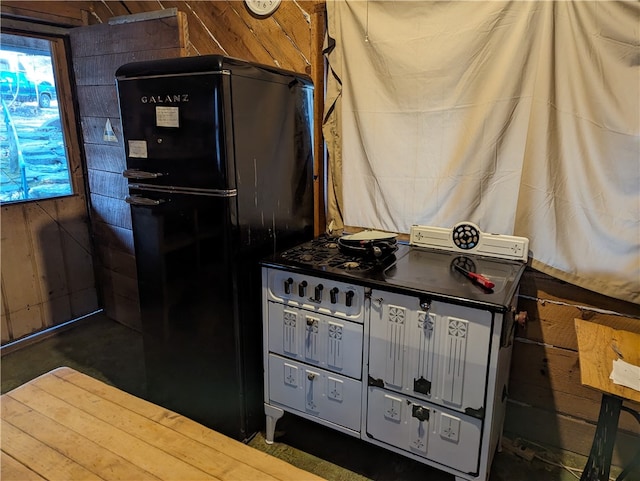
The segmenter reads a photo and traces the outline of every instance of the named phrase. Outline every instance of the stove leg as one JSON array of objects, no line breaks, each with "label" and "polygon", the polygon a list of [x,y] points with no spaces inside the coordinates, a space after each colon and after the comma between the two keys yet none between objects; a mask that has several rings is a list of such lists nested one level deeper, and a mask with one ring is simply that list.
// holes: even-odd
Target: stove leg
[{"label": "stove leg", "polygon": [[275,407],[265,403],[264,405],[266,417],[266,427],[265,440],[267,444],[273,444],[274,441],[275,429],[278,418],[279,419],[283,416],[284,412],[282,409]]}]

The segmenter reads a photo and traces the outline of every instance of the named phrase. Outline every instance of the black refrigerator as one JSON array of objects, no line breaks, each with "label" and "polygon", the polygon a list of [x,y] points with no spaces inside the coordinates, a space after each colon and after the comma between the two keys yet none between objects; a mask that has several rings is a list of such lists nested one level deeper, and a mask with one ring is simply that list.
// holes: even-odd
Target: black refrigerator
[{"label": "black refrigerator", "polygon": [[125,64],[115,72],[125,148],[128,185],[139,292],[148,399],[238,440],[247,440],[263,425],[263,387],[260,258],[313,237],[313,86],[308,76],[226,57],[210,55]]}]

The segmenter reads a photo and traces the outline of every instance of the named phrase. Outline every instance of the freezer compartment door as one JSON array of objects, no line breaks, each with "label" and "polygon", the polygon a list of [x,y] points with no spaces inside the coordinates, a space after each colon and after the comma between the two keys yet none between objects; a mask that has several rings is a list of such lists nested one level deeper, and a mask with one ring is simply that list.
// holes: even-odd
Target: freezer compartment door
[{"label": "freezer compartment door", "polygon": [[231,135],[224,117],[232,112],[225,93],[228,76],[217,73],[209,74],[173,76],[169,75],[146,78],[119,79],[117,83],[127,165],[124,175],[132,181],[167,186],[188,186],[193,188],[232,189],[235,176],[229,167],[231,159],[227,150],[227,136]]},{"label": "freezer compartment door", "polygon": [[[225,71],[148,77],[119,78],[117,82],[126,158],[125,176],[133,183],[178,188],[227,190],[241,190],[239,201],[246,216],[267,206],[268,211],[278,204],[298,214],[311,201],[313,166],[312,132],[313,110],[313,89],[302,82],[275,82],[259,77],[236,75]],[[267,222],[273,220],[268,216],[260,221]],[[289,75],[281,78],[290,80]]]}]

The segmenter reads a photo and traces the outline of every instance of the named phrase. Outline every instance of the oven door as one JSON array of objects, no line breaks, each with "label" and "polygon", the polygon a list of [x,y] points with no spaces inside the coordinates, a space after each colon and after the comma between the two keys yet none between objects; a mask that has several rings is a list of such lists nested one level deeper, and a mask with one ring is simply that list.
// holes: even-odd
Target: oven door
[{"label": "oven door", "polygon": [[489,311],[435,301],[428,311],[423,310],[418,297],[373,290],[372,296],[370,331],[369,373],[370,383],[394,391],[429,401],[480,418],[484,417],[490,345],[493,320],[493,314]]},{"label": "oven door", "polygon": [[367,427],[367,435],[375,440],[391,445],[419,456],[458,470],[464,473],[477,473],[480,456],[480,445],[482,429],[482,420],[468,416],[421,401],[370,386],[368,392]]}]

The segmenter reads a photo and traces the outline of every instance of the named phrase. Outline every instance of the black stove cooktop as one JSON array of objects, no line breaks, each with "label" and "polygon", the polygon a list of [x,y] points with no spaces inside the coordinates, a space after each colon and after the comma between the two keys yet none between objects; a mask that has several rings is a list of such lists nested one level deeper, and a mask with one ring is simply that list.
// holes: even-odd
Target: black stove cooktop
[{"label": "black stove cooktop", "polygon": [[340,246],[338,238],[326,236],[322,236],[289,249],[279,254],[278,259],[287,263],[335,273],[342,273],[346,275],[360,276],[379,271],[392,264],[396,258],[392,254],[377,258],[372,254],[367,255],[366,250],[364,255],[350,253]]},{"label": "black stove cooktop", "polygon": [[[341,251],[337,237],[321,236],[275,255],[271,258],[263,260],[263,264],[318,275],[324,274],[333,278],[358,280],[371,287],[388,288],[397,291],[407,290],[422,294],[426,293],[449,300],[453,299],[467,303],[490,305],[494,307],[506,307],[510,305],[525,267],[524,263],[515,261],[413,246],[398,242],[395,252],[379,258],[368,255],[355,255]],[[493,289],[486,289],[463,274],[456,266],[462,267],[466,271],[482,274],[494,284]]]},{"label": "black stove cooktop", "polygon": [[[509,306],[516,291],[521,276],[525,268],[525,264],[521,262],[466,254],[415,247],[411,247],[406,254],[396,260],[383,274],[385,284],[421,291],[426,291],[452,298],[502,306]],[[495,285],[491,289],[487,289],[458,270],[456,266],[462,267],[466,271],[480,274]]]}]

